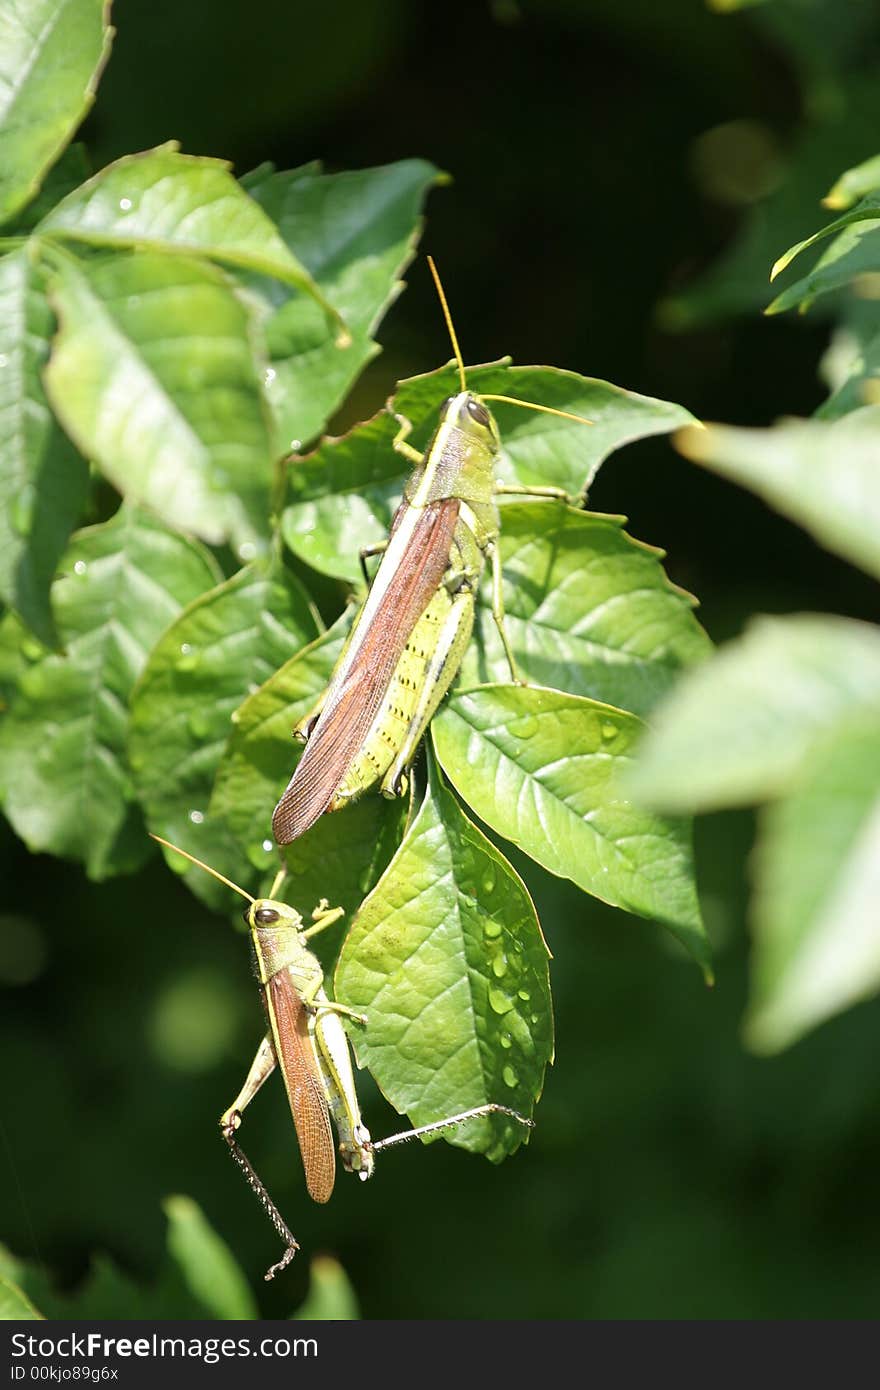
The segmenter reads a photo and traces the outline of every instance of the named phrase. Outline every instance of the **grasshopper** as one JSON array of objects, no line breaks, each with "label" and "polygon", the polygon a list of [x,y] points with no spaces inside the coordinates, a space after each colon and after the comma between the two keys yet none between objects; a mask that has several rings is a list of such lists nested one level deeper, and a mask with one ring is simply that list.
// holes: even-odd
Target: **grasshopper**
[{"label": "grasshopper", "polygon": [[428,725],[458,671],[473,628],[476,593],[488,558],[492,566],[492,609],[514,682],[522,684],[504,623],[502,572],[497,543],[500,523],[497,498],[503,494],[572,501],[562,489],[507,486],[496,479],[502,441],[487,401],[502,401],[589,424],[585,417],[497,394],[478,395],[468,389],[464,365],[446,299],[433,261],[428,258],[454,351],[462,389],[441,405],[437,427],[424,455],[407,442],[412,423],[400,414],[393,447],[414,466],[385,542],[360,552],[367,582],[366,557],[384,552],[366,599],[321,699],[293,732],[307,746],[272,816],[276,842],[288,845],[311,827],[325,811],[334,811],[376,784],[387,798],[406,794],[409,768]]},{"label": "grasshopper", "polygon": [[314,1201],[325,1204],[333,1193],[336,1165],[331,1116],[338,1133],[338,1149],[343,1168],[366,1180],[373,1175],[376,1152],[491,1114],[505,1114],[530,1129],[534,1123],[503,1104],[490,1103],[374,1141],[361,1117],[348,1040],[340,1019],[346,1016],[365,1026],[367,1017],[327,997],[322,966],[308,945],[310,939],[340,919],[344,911],[319,902],[307,927],[296,909],[277,898],[287,871],[281,868],[267,898],[255,898],[212,867],[155,834],[155,840],[212,875],[248,901],[243,915],[250,932],[255,965],[269,1025],[238,1095],[220,1118],[220,1130],[235,1160],[285,1246],[281,1259],[264,1275],[268,1281],[285,1268],[300,1247],[237,1140],[243,1112],[277,1066],[283,1078],[298,1139],[308,1192]]}]

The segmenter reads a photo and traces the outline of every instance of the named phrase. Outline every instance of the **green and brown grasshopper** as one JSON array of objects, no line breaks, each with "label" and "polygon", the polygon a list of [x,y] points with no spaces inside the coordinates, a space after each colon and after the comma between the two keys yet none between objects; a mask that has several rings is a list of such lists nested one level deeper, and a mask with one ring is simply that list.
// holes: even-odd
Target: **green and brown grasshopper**
[{"label": "green and brown grasshopper", "polygon": [[307,746],[273,814],[273,830],[278,844],[291,843],[312,826],[324,812],[336,810],[377,783],[385,797],[406,792],[409,768],[424,732],[459,669],[473,627],[477,589],[488,558],[492,563],[493,610],[514,683],[520,680],[504,622],[502,572],[496,541],[499,534],[498,497],[503,494],[570,500],[562,489],[507,486],[497,480],[502,440],[487,401],[501,401],[591,424],[581,416],[501,395],[479,395],[468,389],[463,361],[439,277],[429,258],[458,366],[461,390],[443,402],[437,426],[424,455],[406,441],[412,425],[401,415],[393,447],[414,465],[385,544],[362,551],[362,564],[369,554],[385,553],[322,699],[294,732]]},{"label": "green and brown grasshopper", "polygon": [[340,919],[343,911],[322,901],[312,914],[312,924],[305,927],[300,912],[277,897],[287,870],[281,869],[267,897],[255,898],[215,869],[155,834],[152,838],[193,863],[245,898],[248,904],[243,915],[250,932],[253,954],[268,1025],[240,1092],[220,1118],[221,1131],[234,1158],[286,1247],[283,1256],[264,1276],[269,1279],[288,1265],[299,1246],[236,1138],[244,1111],[276,1067],[281,1071],[298,1139],[308,1193],[318,1204],[328,1202],[334,1188],[336,1164],[331,1117],[337,1129],[339,1154],[343,1167],[365,1180],[373,1175],[375,1154],[382,1149],[441,1131],[489,1114],[505,1114],[530,1129],[534,1123],[503,1104],[490,1103],[374,1142],[360,1113],[348,1040],[340,1019],[347,1016],[366,1026],[367,1018],[326,996],[322,965],[309,946],[310,939]]}]

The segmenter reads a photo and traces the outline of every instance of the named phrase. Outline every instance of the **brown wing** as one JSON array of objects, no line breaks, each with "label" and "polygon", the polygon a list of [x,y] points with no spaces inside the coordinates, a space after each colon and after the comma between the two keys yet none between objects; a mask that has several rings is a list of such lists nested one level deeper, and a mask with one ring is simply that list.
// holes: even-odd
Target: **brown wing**
[{"label": "brown wing", "polygon": [[273,829],[277,843],[288,844],[304,833],[326,811],[376,717],[400,657],[425,606],[447,568],[460,505],[459,500],[448,497],[423,508],[387,590],[381,607],[363,638],[342,689],[320,715],[300,761],[273,814]]},{"label": "brown wing", "polygon": [[308,1032],[308,1013],[286,970],[282,970],[270,978],[266,987],[277,1057],[282,1071],[298,1139],[309,1193],[317,1203],[329,1201],[335,1182],[335,1144],[319,1069]]}]

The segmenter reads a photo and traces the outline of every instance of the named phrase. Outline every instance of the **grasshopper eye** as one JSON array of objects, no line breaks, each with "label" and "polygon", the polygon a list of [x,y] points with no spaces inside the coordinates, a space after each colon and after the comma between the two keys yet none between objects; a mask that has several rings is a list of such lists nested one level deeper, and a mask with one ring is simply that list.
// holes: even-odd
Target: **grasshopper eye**
[{"label": "grasshopper eye", "polygon": [[489,413],[485,406],[475,399],[472,398],[467,400],[467,410],[471,417],[478,423],[484,426],[489,426],[490,420]]},{"label": "grasshopper eye", "polygon": [[269,925],[279,921],[279,914],[275,909],[267,907],[261,907],[255,911],[254,916],[255,921],[262,925]]}]

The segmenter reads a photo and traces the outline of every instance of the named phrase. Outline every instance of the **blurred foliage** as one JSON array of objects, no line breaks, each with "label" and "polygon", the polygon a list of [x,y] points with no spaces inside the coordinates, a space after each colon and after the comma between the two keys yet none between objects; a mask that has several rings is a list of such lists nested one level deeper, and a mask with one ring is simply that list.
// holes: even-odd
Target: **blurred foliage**
[{"label": "blurred foliage", "polygon": [[[96,163],[178,136],[187,150],[224,153],[243,171],[267,157],[288,169],[321,154],[332,171],[422,155],[455,179],[433,202],[429,248],[438,256],[467,357],[554,361],[686,404],[696,415],[761,425],[784,410],[810,414],[823,398],[814,365],[827,334],[821,323],[699,314],[699,330],[669,338],[654,308],[700,292],[698,276],[788,189],[785,214],[723,311],[764,307],[770,265],[787,245],[815,230],[818,201],[844,168],[876,154],[870,89],[877,90],[878,40],[874,6],[773,2],[721,16],[694,0],[655,5],[555,0],[473,9],[466,30],[437,23],[436,7],[347,0],[333,11],[298,14],[273,0],[255,18],[227,2],[129,8],[86,136]],[[370,1317],[872,1317],[879,1285],[870,1234],[877,1212],[876,1003],[862,1005],[770,1061],[747,1056],[736,1038],[746,990],[743,877],[753,829],[749,815],[724,811],[698,823],[696,862],[720,981],[710,994],[652,926],[632,923],[530,866],[530,880],[551,948],[559,1062],[548,1074],[538,1131],[516,1159],[487,1176],[446,1145],[383,1155],[372,1184],[342,1183],[330,1207],[318,1210],[306,1201],[281,1088],[270,1086],[255,1105],[249,1150],[306,1248],[336,1252]],[[242,943],[154,865],[127,879],[87,885],[73,866],[25,855],[6,832],[0,845],[8,897],[0,958],[4,1071],[2,1231],[11,1249],[52,1269],[68,1292],[84,1278],[92,1250],[107,1251],[138,1289],[155,1283],[165,1244],[159,1204],[170,1184],[195,1194],[256,1285],[265,1263],[267,1230],[216,1136],[216,1117],[236,1089],[259,1026]],[[591,487],[591,506],[630,514],[632,531],[667,545],[671,577],[703,598],[702,618],[715,639],[736,633],[752,610],[825,609],[857,618],[874,616],[875,586],[747,495],[721,486],[650,440],[617,456]],[[429,283],[417,275],[337,426],[373,413],[398,377],[431,367],[448,351]],[[283,1317],[306,1293],[306,1261],[259,1295],[263,1311]],[[176,1038],[176,994],[190,982],[191,1024],[206,1023],[193,1070]],[[367,1121],[378,1136],[398,1126],[370,1084],[363,1085]],[[800,179],[796,151],[816,138],[825,152]],[[734,125],[734,137],[706,142],[707,133]],[[638,202],[627,206],[626,177],[638,184]],[[419,1240],[390,1238],[403,1226]]]}]

